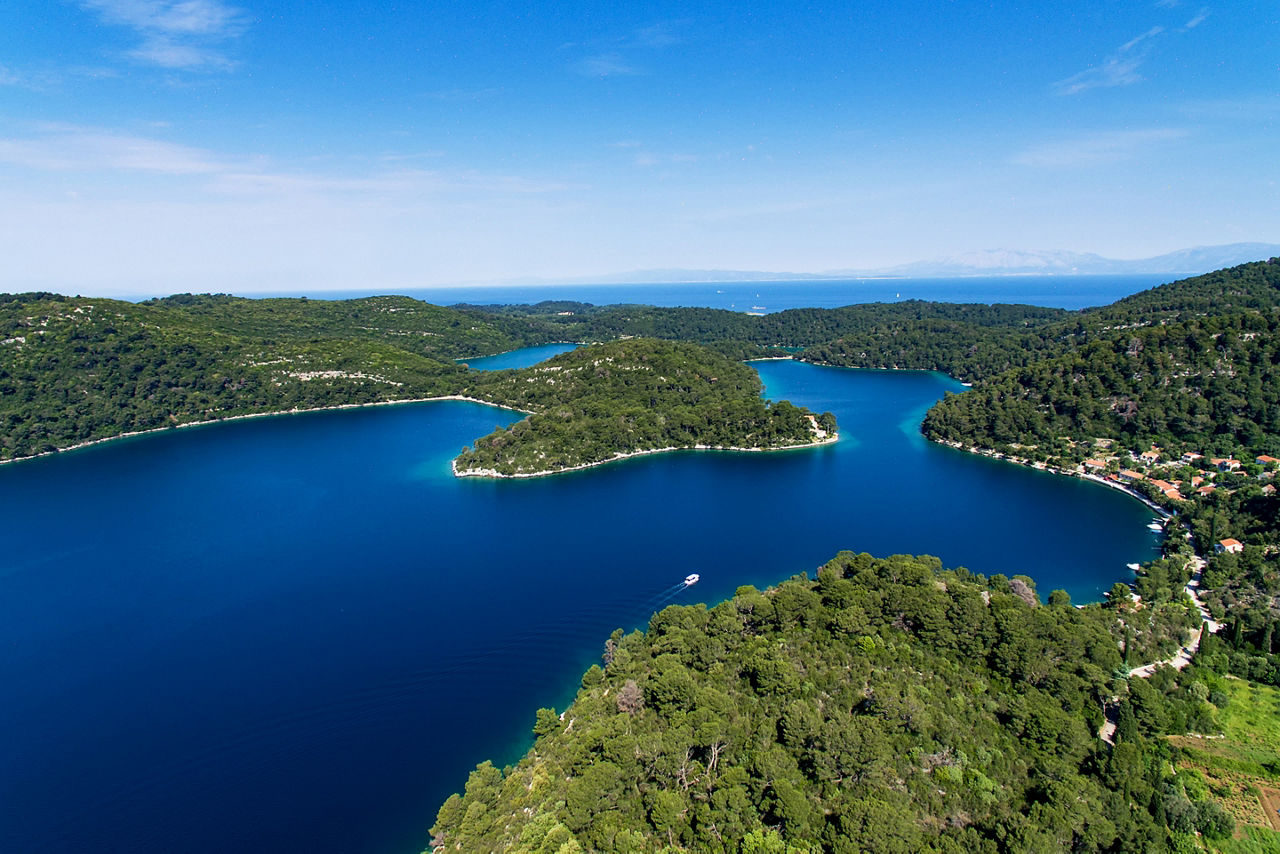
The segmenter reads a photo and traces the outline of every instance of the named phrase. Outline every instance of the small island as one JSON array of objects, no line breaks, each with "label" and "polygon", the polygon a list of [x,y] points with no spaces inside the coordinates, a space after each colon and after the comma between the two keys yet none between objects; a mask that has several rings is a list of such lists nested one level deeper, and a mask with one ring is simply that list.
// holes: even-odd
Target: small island
[{"label": "small island", "polygon": [[837,440],[835,417],[829,413],[818,415],[784,401],[764,401],[759,376],[747,366],[694,344],[648,339],[633,339],[580,348],[527,369],[486,373],[466,390],[469,395],[532,413],[526,419],[480,438],[453,462],[457,476],[528,477],[581,469],[633,456],[683,449],[716,449],[756,451],[809,447]]},{"label": "small island", "polygon": [[220,295],[181,295],[139,303],[34,293],[0,296],[0,461],[35,456],[138,433],[259,415],[442,399],[465,399],[527,412],[528,418],[476,440],[454,463],[458,476],[526,477],[569,471],[635,455],[681,449],[712,448],[762,451],[818,445],[837,440],[835,416],[761,399],[762,385],[755,371],[730,356],[701,344],[626,336],[558,356],[541,365],[516,370],[476,371],[452,361],[476,352],[496,352],[567,339],[562,328],[542,318],[517,318],[431,305],[405,297],[373,297],[353,300],[245,299]]},{"label": "small island", "polygon": [[1055,313],[1014,306],[873,305],[745,319],[704,312],[626,307],[586,315],[597,328],[690,337],[723,350],[793,346],[802,360],[851,367],[943,370],[973,386],[934,405],[921,426],[926,438],[956,448],[1123,488],[1160,513],[1164,556],[1114,584],[1104,602],[1075,608],[1063,590],[1042,601],[1031,579],[943,569],[937,558],[841,554],[818,570],[762,592],[748,586],[716,606],[671,606],[652,616],[645,633],[615,631],[567,710],[537,710],[531,751],[509,768],[482,763],[438,812],[432,851],[815,851],[1231,850],[1274,845],[1279,774],[1274,759],[1274,708],[1280,701],[1280,419],[1280,260],[1272,259],[1171,283],[1094,310]]}]

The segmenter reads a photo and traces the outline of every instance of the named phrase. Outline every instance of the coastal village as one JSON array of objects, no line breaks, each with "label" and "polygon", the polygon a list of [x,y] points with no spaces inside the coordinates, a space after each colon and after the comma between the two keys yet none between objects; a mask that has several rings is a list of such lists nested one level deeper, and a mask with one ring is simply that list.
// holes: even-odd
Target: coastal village
[{"label": "coastal village", "polygon": [[[1090,447],[1073,444],[1070,452],[1091,454],[1073,467],[1030,458],[1038,449],[1026,446],[1008,446],[1010,453],[947,442],[952,447],[1057,474],[1087,479],[1125,492],[1146,503],[1163,521],[1152,524],[1169,536],[1180,515],[1194,502],[1212,502],[1216,496],[1230,496],[1241,490],[1256,490],[1260,496],[1274,496],[1280,467],[1280,457],[1267,454],[1217,457],[1194,451],[1172,451],[1154,445],[1144,451],[1132,451],[1109,439],[1095,439]],[[1210,556],[1241,555],[1250,544],[1267,556],[1280,550],[1276,544],[1250,543],[1242,532],[1227,531],[1208,542],[1197,542],[1184,518],[1182,536],[1192,549],[1188,559],[1190,574],[1185,590],[1210,633],[1218,631],[1225,616],[1220,607],[1215,615],[1201,597],[1202,578]],[[1187,664],[1199,644],[1200,632],[1193,632],[1184,646],[1172,658],[1134,669],[1131,676],[1148,677],[1158,666],[1167,664],[1179,670]],[[1143,608],[1141,597],[1132,589],[1130,607]]]},{"label": "coastal village", "polygon": [[[1119,448],[1114,440],[1095,439],[1089,456],[1073,467],[1032,459],[1029,453],[1035,448],[1011,445],[1009,453],[946,442],[949,446],[986,456],[1001,459],[1057,474],[1079,477],[1120,489],[1141,500],[1167,520],[1191,501],[1207,499],[1217,493],[1232,494],[1238,490],[1258,487],[1260,495],[1275,495],[1277,475],[1280,471],[1280,457],[1263,454],[1244,459],[1208,456],[1192,451],[1173,453],[1155,445],[1141,453]],[[1246,543],[1228,536],[1214,542],[1197,544],[1203,550],[1212,549],[1214,554],[1242,552]]]}]

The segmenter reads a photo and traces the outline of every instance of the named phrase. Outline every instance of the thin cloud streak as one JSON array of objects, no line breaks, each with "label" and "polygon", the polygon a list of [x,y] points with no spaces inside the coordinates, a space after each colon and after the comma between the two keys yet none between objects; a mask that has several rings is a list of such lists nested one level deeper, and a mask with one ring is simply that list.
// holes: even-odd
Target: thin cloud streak
[{"label": "thin cloud streak", "polygon": [[1079,168],[1105,165],[1130,159],[1151,147],[1187,136],[1186,130],[1172,128],[1158,128],[1145,130],[1105,132],[1033,146],[1011,158],[1014,164],[1025,166],[1055,168]]},{"label": "thin cloud streak", "polygon": [[219,38],[227,38],[241,34],[248,24],[248,18],[242,10],[227,5],[217,0],[121,0],[82,0],[81,7],[98,13],[105,22],[132,27],[141,32]]},{"label": "thin cloud streak", "polygon": [[29,138],[0,138],[0,162],[39,171],[78,172],[128,171],[175,175],[210,174],[226,168],[207,151],[149,138],[96,129],[53,125],[41,136]]},{"label": "thin cloud streak", "polygon": [[1209,16],[1210,12],[1208,8],[1204,8],[1199,11],[1196,16],[1191,19],[1183,26],[1183,30],[1185,31],[1193,29],[1205,21]]},{"label": "thin cloud streak", "polygon": [[106,23],[131,28],[142,39],[141,44],[124,55],[135,61],[171,70],[206,71],[231,71],[238,64],[212,45],[236,38],[248,30],[249,18],[243,11],[217,0],[81,0],[81,7],[96,14]]},{"label": "thin cloud streak", "polygon": [[628,63],[618,53],[608,53],[585,58],[574,64],[572,68],[576,73],[590,77],[631,76],[639,75],[643,73],[640,69]]},{"label": "thin cloud streak", "polygon": [[216,51],[191,45],[177,43],[168,38],[158,37],[150,39],[141,46],[126,53],[126,55],[141,62],[173,70],[211,70],[230,71],[238,64]]},{"label": "thin cloud streak", "polygon": [[[0,136],[0,163],[40,172],[65,172],[95,175],[130,172],[177,177],[205,177],[205,190],[216,195],[271,196],[325,193],[386,195],[391,194],[474,193],[492,195],[535,195],[576,189],[567,183],[471,170],[458,171],[401,169],[374,170],[369,174],[350,176],[295,170],[272,169],[265,158],[221,156],[208,150],[111,130],[63,125],[45,125],[41,134],[24,138]],[[381,156],[383,162],[438,156],[432,152]]]},{"label": "thin cloud streak", "polygon": [[1137,72],[1150,51],[1149,41],[1164,32],[1164,28],[1157,26],[1125,43],[1101,64],[1059,81],[1052,85],[1058,95],[1073,95],[1097,88],[1107,88],[1131,85],[1144,79]]}]

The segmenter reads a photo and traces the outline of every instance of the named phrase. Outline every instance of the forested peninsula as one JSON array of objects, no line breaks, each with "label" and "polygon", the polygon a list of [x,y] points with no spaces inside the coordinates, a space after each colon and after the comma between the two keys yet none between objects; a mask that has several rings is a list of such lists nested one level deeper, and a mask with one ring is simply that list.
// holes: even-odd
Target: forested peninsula
[{"label": "forested peninsula", "polygon": [[836,439],[836,424],[830,412],[817,416],[784,400],[773,404],[761,398],[762,384],[753,369],[697,345],[648,339],[633,339],[581,348],[522,371],[492,371],[475,377],[465,393],[487,400],[499,401],[535,413],[509,428],[499,428],[463,451],[454,463],[455,473],[497,476],[520,476],[589,466],[640,453],[687,448],[762,450],[811,445]]},{"label": "forested peninsula", "polygon": [[181,296],[135,304],[111,300],[28,294],[0,297],[0,459],[26,457],[120,435],[248,415],[461,396],[523,411],[528,418],[476,441],[454,464],[457,474],[526,476],[556,473],[639,453],[698,447],[768,450],[828,442],[837,436],[834,416],[761,399],[762,384],[750,368],[698,344],[647,339],[614,340],[571,352],[529,369],[485,372],[471,370],[455,359],[556,340],[547,324],[496,322],[398,296],[342,301]]},{"label": "forested peninsula", "polygon": [[[441,809],[432,833],[436,851],[808,852],[829,851],[1272,851],[1280,849],[1280,731],[1274,711],[1280,707],[1280,507],[1274,483],[1280,463],[1280,352],[1277,348],[1280,263],[1272,259],[1162,286],[1106,307],[1078,312],[904,303],[746,318],[699,310],[555,305],[560,321],[625,334],[687,337],[741,357],[782,347],[801,359],[848,366],[945,370],[974,384],[970,393],[949,396],[929,411],[923,429],[935,441],[1125,488],[1170,511],[1164,558],[1142,567],[1133,586],[1117,582],[1105,603],[1075,609],[1061,590],[1042,601],[1031,580],[943,569],[935,558],[841,554],[817,572],[763,592],[748,588],[715,607],[669,607],[653,617],[645,633],[614,633],[567,711],[538,710],[533,749],[515,766],[500,770],[485,762]],[[1212,635],[1186,590],[1198,589],[1223,629]],[[538,316],[545,307],[470,310]]]},{"label": "forested peninsula", "polygon": [[[433,306],[400,296],[332,302],[182,295],[138,304],[37,294],[0,296],[0,458],[11,459],[132,432],[250,414],[450,396],[471,397],[525,411],[526,420],[478,439],[454,463],[459,473],[517,475],[566,470],[640,452],[676,447],[787,447],[819,441],[834,432],[833,418],[761,399],[759,381],[741,359],[782,356],[847,367],[942,370],[973,386],[931,408],[921,429],[936,442],[1126,489],[1168,512],[1164,556],[1113,588],[1107,602],[1074,609],[1060,590],[1040,598],[1031,580],[944,569],[932,558],[840,555],[817,573],[767,591],[747,590],[713,608],[669,608],[653,618],[646,633],[614,634],[571,709],[538,711],[531,753],[511,769],[482,764],[436,820],[434,847],[462,851],[1197,851],[1276,851],[1280,794],[1280,505],[1275,486],[1280,455],[1280,261],[1272,258],[1165,285],[1087,311],[913,302],[787,311],[759,317],[724,311],[550,302],[527,306]],[[475,372],[456,360],[559,340],[590,345],[521,371]],[[1208,634],[1188,587],[1198,590],[1220,631]]]},{"label": "forested peninsula", "polygon": [[[1191,773],[1173,774],[1166,732],[1213,729],[1215,708],[1207,697],[1225,705],[1225,679],[1209,670],[1166,671],[1159,680],[1135,680],[1117,701],[1126,656],[1112,635],[1122,603],[1076,610],[1059,590],[1042,606],[1028,578],[984,577],[962,570],[944,570],[935,558],[841,553],[810,578],[800,576],[766,591],[744,588],[717,606],[670,606],[653,617],[644,633],[615,632],[567,711],[538,710],[534,746],[518,764],[502,771],[484,762],[443,806],[433,830],[435,850],[475,852],[934,852],[1195,850],[1197,832],[1216,839],[1231,835],[1232,819]],[[1096,736],[1108,712],[1119,721],[1114,747]]]}]

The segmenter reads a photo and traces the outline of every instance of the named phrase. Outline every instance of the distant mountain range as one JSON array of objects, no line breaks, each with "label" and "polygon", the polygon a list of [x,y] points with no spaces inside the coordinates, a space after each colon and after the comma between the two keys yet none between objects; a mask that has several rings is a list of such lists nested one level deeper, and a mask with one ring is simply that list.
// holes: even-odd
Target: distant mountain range
[{"label": "distant mountain range", "polygon": [[[1197,275],[1243,263],[1280,256],[1280,244],[1254,243],[1237,243],[1225,245],[1189,248],[1149,258],[1132,260],[1109,259],[1096,254],[1059,251],[988,250],[885,268],[851,268],[812,273],[708,269],[650,269],[554,280],[566,284],[662,283],[689,283],[767,281],[806,281],[841,278],[886,277],[919,278],[952,276],[1158,274]],[[513,285],[546,284],[550,279],[524,278],[503,283]]]}]

